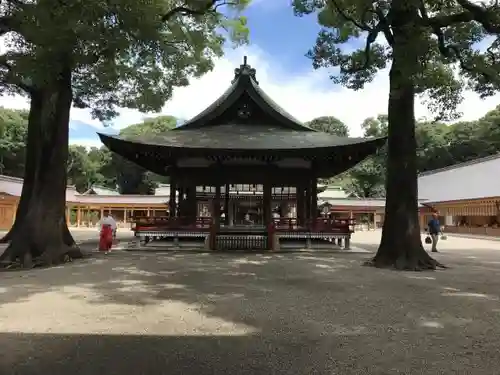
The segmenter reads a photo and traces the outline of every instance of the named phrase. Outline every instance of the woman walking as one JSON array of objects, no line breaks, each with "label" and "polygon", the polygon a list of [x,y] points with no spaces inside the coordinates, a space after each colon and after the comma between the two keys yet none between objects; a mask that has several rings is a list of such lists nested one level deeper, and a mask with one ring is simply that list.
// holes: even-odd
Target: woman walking
[{"label": "woman walking", "polygon": [[106,255],[110,252],[113,242],[113,234],[116,229],[116,223],[113,218],[109,216],[108,212],[104,212],[98,226],[100,231],[99,251],[103,251]]}]

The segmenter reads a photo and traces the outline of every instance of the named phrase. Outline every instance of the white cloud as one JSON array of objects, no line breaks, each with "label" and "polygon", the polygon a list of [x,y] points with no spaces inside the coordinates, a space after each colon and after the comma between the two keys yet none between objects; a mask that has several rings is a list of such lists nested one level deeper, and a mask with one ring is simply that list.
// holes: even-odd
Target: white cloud
[{"label": "white cloud", "polygon": [[[225,57],[217,61],[214,70],[199,79],[193,80],[190,86],[176,89],[172,99],[164,107],[160,114],[169,114],[184,119],[188,119],[196,115],[219,97],[229,86],[234,74],[234,69],[242,63],[243,56],[247,54],[249,64],[257,69],[257,78],[262,88],[280,105],[301,121],[307,121],[319,116],[330,115],[335,116],[346,123],[349,127],[353,136],[361,135],[360,123],[366,118],[387,112],[388,88],[388,79],[387,72],[381,72],[373,82],[360,91],[354,91],[328,83],[328,74],[323,71],[314,71],[312,68],[304,73],[285,72],[277,58],[266,55],[256,46],[229,51]],[[475,120],[500,104],[500,94],[482,101],[475,93],[468,92],[459,110],[463,113],[463,120]],[[142,121],[145,115],[133,110],[124,109],[112,126],[119,128]],[[83,121],[100,129],[104,128],[99,122],[91,119],[89,112],[85,110],[73,109],[71,113],[72,119]],[[0,105],[7,107],[20,108],[27,105],[23,98],[1,97]],[[418,102],[416,106],[417,117],[432,117],[426,107]]]}]

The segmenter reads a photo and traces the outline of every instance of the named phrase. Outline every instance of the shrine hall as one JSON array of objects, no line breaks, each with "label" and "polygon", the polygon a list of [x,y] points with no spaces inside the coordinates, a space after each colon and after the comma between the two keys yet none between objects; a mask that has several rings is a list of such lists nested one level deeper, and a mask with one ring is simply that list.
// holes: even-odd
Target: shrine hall
[{"label": "shrine hall", "polygon": [[234,78],[223,95],[202,112],[182,125],[166,133],[131,137],[99,134],[101,141],[113,152],[155,173],[170,177],[170,191],[168,204],[169,214],[165,216],[145,216],[135,220],[135,236],[144,243],[166,246],[201,246],[213,250],[277,250],[288,247],[330,246],[341,243],[348,248],[354,222],[351,217],[335,218],[322,215],[318,207],[318,179],[335,176],[351,168],[374,153],[385,144],[386,138],[360,138],[340,137],[311,129],[280,108],[259,86],[255,70],[245,60],[235,71]]}]

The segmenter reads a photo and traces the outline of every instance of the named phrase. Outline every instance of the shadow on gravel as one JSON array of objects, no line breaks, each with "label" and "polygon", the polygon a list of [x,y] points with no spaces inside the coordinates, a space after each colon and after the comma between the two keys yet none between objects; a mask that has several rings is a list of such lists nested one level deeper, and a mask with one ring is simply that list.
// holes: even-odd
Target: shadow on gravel
[{"label": "shadow on gravel", "polygon": [[[485,265],[477,259],[461,259],[463,266],[444,271],[421,273],[408,273],[362,267],[361,263],[372,254],[322,253],[261,254],[193,253],[170,253],[154,254],[117,252],[108,256],[98,254],[92,258],[53,268],[0,274],[0,316],[11,316],[14,322],[2,321],[4,330],[11,332],[41,332],[49,326],[52,332],[122,332],[124,335],[60,335],[0,333],[0,374],[40,374],[46,372],[88,374],[330,374],[386,374],[392,371],[411,374],[462,373],[464,368],[474,368],[474,375],[495,373],[497,367],[489,368],[488,363],[498,364],[500,337],[491,333],[499,331],[500,303],[497,298],[500,287],[500,264]],[[186,336],[170,334],[161,337],[125,335],[146,327],[150,334],[177,332],[175,326],[185,327]],[[75,327],[57,324],[62,315],[74,323]],[[453,262],[452,256],[440,255],[446,263]],[[131,317],[136,319],[138,328],[129,327]],[[77,321],[86,314],[89,318],[81,324]],[[43,319],[45,326],[35,324],[37,319]],[[196,331],[206,336],[190,336]],[[107,321],[95,318],[104,314]],[[15,363],[17,372],[8,369]]]},{"label": "shadow on gravel", "polygon": [[13,374],[13,367],[17,375],[62,374],[94,375],[98,374],[121,375],[139,375],[232,374],[264,375],[275,374],[308,374],[313,367],[317,369],[323,368],[326,374],[333,364],[333,360],[321,364],[315,361],[324,358],[324,349],[296,345],[292,342],[285,342],[268,347],[265,341],[255,336],[138,336],[116,335],[67,335],[45,334],[10,334],[0,333],[0,344],[2,351],[0,358],[0,374]]},{"label": "shadow on gravel", "polygon": [[[360,368],[356,363],[357,355],[340,362],[328,356],[331,351],[341,347],[340,343],[331,343],[333,347],[317,342],[301,343],[285,340],[271,342],[256,336],[142,336],[120,335],[68,335],[46,334],[10,334],[0,333],[0,344],[2,351],[0,358],[0,373],[21,375],[62,374],[94,375],[98,374],[119,375],[156,375],[160,374],[177,375],[194,374],[198,375],[229,374],[267,375],[272,374],[334,374],[336,368]],[[370,373],[376,375],[376,371]]]},{"label": "shadow on gravel", "polygon": [[255,335],[243,336],[162,336],[51,334],[32,334],[0,333],[0,345],[2,349],[0,356],[0,373],[21,375],[62,374],[94,375],[98,374],[117,375],[156,375],[160,374],[177,375],[193,374],[200,375],[226,374],[253,375],[285,374],[290,375],[319,374],[362,374],[379,375],[391,373],[410,374],[465,373],[473,366],[475,375],[493,375],[495,367],[488,367],[496,359],[483,352],[481,357],[472,356],[472,349],[462,349],[452,352],[416,346],[412,350],[414,355],[409,355],[398,348],[407,347],[405,343],[386,342],[385,347],[377,347],[366,341],[356,344],[351,336],[341,340],[326,336],[321,338],[298,341],[291,338],[272,339]]}]

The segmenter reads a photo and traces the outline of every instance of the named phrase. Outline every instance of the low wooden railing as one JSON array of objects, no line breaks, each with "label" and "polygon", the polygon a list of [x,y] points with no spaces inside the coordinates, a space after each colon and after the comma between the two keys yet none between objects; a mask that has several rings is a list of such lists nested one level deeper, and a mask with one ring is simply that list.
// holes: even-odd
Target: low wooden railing
[{"label": "low wooden railing", "polygon": [[296,218],[280,218],[278,219],[273,219],[273,223],[274,231],[279,232],[301,232],[305,231],[317,233],[350,233],[354,232],[355,220],[350,218],[342,219],[338,219],[318,218],[307,221],[304,225],[299,225]]},{"label": "low wooden railing", "polygon": [[500,237],[500,228],[486,227],[477,227],[457,226],[445,226],[444,232],[448,233],[467,234],[487,236],[493,236]]},{"label": "low wooden railing", "polygon": [[[296,218],[282,218],[274,220],[268,228],[268,231],[277,232],[302,232],[325,233],[353,233],[355,223],[354,219],[335,219],[319,218],[310,220],[302,225],[298,225]],[[141,217],[135,217],[133,220],[134,225],[132,230],[205,230],[203,231],[215,230],[214,225],[213,218],[209,217],[197,217],[194,222],[192,218],[184,217],[152,216],[145,216]]]},{"label": "low wooden railing", "polygon": [[199,230],[208,231],[212,226],[214,220],[210,217],[197,217],[194,222],[192,218],[182,217],[154,216],[144,216],[142,217],[135,217],[133,221],[134,225],[132,229],[136,231],[141,230]]}]

